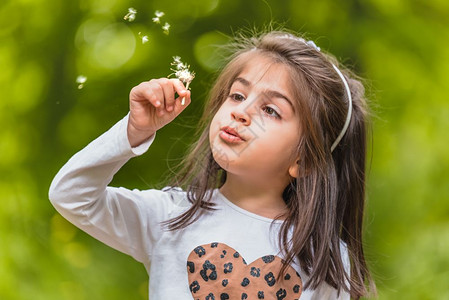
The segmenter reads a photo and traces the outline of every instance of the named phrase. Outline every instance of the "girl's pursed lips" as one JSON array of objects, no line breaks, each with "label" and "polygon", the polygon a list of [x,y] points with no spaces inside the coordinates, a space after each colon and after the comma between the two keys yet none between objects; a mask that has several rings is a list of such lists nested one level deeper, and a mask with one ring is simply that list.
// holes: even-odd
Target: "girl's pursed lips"
[{"label": "girl's pursed lips", "polygon": [[228,126],[225,126],[220,129],[220,133],[219,134],[221,138],[227,141],[232,142],[241,142],[246,140],[233,128]]}]

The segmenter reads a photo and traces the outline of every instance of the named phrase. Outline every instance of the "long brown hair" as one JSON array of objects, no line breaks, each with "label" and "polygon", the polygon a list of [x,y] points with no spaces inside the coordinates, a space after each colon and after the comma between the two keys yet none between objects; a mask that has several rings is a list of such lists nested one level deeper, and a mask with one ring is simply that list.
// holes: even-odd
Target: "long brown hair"
[{"label": "long brown hair", "polygon": [[[173,179],[172,186],[180,186],[186,190],[188,200],[193,204],[187,211],[164,223],[171,230],[177,230],[192,224],[207,210],[214,210],[211,191],[222,186],[226,179],[226,173],[214,160],[209,142],[209,126],[213,117],[228,96],[232,83],[255,54],[268,56],[276,63],[282,63],[290,69],[293,96],[297,101],[301,134],[296,148],[300,166],[298,175],[284,190],[283,197],[289,212],[282,216],[284,221],[280,230],[279,242],[283,249],[285,263],[281,273],[293,260],[297,260],[309,279],[304,288],[317,288],[323,281],[340,291],[348,291],[355,300],[376,290],[366,264],[362,244],[362,228],[365,199],[365,172],[367,109],[363,85],[351,72],[345,69],[330,55],[326,54],[292,34],[280,31],[271,32],[250,37],[239,36],[232,45],[235,50],[228,63],[223,69],[211,89],[198,132],[199,138],[190,148],[187,155],[180,164],[181,168]],[[331,146],[339,134],[345,122],[348,106],[343,82],[331,64],[336,65],[344,75],[350,88],[353,101],[352,117],[346,133],[335,149],[331,152]],[[351,264],[350,275],[345,270],[341,254],[343,250],[341,240],[346,244]]]}]

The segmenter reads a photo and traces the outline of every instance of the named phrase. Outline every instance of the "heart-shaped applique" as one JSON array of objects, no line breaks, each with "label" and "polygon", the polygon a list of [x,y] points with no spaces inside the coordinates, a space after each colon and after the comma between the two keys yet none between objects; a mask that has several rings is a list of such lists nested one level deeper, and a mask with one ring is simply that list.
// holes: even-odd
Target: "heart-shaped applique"
[{"label": "heart-shaped applique", "polygon": [[256,260],[248,265],[242,256],[235,250],[231,247],[223,243],[212,243],[196,247],[189,255],[187,263],[187,270],[190,290],[194,299],[209,300],[236,299],[282,299],[287,300],[300,298],[302,291],[302,283],[300,275],[289,265],[286,272],[282,279],[278,280],[277,276],[282,266],[282,259],[277,256],[271,255],[264,256]]}]

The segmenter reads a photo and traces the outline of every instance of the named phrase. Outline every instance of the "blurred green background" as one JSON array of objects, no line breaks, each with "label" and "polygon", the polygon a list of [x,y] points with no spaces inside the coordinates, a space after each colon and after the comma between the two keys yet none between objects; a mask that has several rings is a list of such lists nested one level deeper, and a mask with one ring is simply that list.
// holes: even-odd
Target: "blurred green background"
[{"label": "blurred green background", "polygon": [[[0,11],[0,299],[147,299],[147,275],[143,266],[124,255],[103,245],[72,226],[59,216],[48,201],[47,192],[52,178],[68,158],[126,114],[130,89],[141,81],[169,75],[172,56],[180,55],[198,75],[192,83],[193,104],[173,123],[162,129],[156,142],[147,155],[134,159],[124,167],[114,180],[113,184],[134,188],[161,187],[168,169],[180,156],[191,139],[206,94],[219,63],[219,56],[211,45],[226,43],[226,35],[244,27],[260,27],[272,20],[285,24],[287,28],[306,33],[320,47],[329,51],[356,70],[358,74],[367,79],[367,90],[377,116],[373,120],[373,139],[368,186],[368,209],[366,221],[366,252],[378,286],[380,299],[449,299],[449,153],[448,149],[449,113],[449,2],[445,0],[366,0],[362,1],[302,0],[172,0],[72,0],[0,0]],[[137,10],[135,22],[128,22],[123,19],[130,6]],[[166,12],[161,25],[151,22],[155,10]],[[88,77],[83,88],[78,90],[77,75]],[[169,36],[163,33],[161,27],[167,21],[171,26]],[[148,35],[148,43],[143,44],[140,38]]]}]

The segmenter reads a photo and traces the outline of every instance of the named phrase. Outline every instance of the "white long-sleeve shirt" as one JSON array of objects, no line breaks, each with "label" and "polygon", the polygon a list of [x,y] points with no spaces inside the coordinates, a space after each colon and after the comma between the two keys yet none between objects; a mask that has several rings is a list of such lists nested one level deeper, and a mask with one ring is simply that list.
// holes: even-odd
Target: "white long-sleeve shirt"
[{"label": "white long-sleeve shirt", "polygon": [[[337,291],[324,283],[316,290],[302,290],[308,278],[296,263],[289,266],[285,280],[276,280],[282,257],[277,241],[277,236],[282,221],[274,221],[242,209],[231,202],[217,189],[212,191],[216,210],[207,212],[197,221],[182,230],[168,231],[160,223],[177,216],[190,206],[185,192],[178,188],[158,190],[132,190],[108,186],[116,172],[131,158],[145,153],[154,140],[155,136],[140,146],[132,148],[127,139],[127,116],[113,127],[71,158],[58,173],[51,184],[49,196],[54,207],[68,220],[84,231],[106,244],[129,255],[144,264],[151,280],[149,286],[149,299],[307,299],[349,299],[349,295],[342,291],[337,298]],[[349,271],[349,261],[346,248],[342,247],[342,257]]]}]

